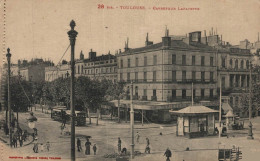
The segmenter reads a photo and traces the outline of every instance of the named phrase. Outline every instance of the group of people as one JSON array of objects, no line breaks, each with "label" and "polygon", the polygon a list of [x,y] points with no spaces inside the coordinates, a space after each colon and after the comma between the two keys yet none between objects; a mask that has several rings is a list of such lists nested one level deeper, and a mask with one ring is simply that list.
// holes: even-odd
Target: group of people
[{"label": "group of people", "polygon": [[[90,155],[90,151],[91,141],[90,143],[89,138],[87,138],[85,144],[85,155]],[[77,138],[77,148],[78,152],[81,152],[82,150],[81,142],[80,138]],[[93,148],[94,155],[96,155],[97,147],[95,143],[92,148]]]},{"label": "group of people", "polygon": [[16,131],[15,133],[14,131],[12,138],[11,147],[17,148],[18,140],[19,142],[20,147],[24,146],[23,145],[23,142],[26,141],[27,137],[28,134],[26,130],[23,131],[19,126]]},{"label": "group of people", "polygon": [[[127,150],[125,147],[121,149],[122,142],[119,136],[118,138],[118,153],[121,154],[126,154]],[[170,161],[170,156],[171,158],[172,154],[169,148],[167,148],[164,154],[165,157],[166,155],[166,161]],[[146,153],[150,154],[150,149],[151,151],[150,146],[150,141],[147,137],[146,139],[146,143],[145,152]],[[136,140],[136,143],[139,143],[140,135],[138,131],[135,136]]]},{"label": "group of people", "polygon": [[34,153],[38,153],[40,150],[41,152],[44,151],[44,148],[45,146],[48,152],[50,149],[50,143],[48,140],[45,145],[42,143],[38,143],[38,141],[36,138],[33,148]]}]

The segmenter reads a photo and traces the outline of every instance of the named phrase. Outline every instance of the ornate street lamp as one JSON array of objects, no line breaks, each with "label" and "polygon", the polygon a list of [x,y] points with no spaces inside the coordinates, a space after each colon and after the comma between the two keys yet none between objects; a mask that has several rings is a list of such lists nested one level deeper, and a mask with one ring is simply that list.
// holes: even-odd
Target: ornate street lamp
[{"label": "ornate street lamp", "polygon": [[11,123],[11,98],[10,83],[10,63],[11,55],[9,47],[7,50],[6,58],[7,56],[8,66],[8,103],[9,119],[9,133],[10,145],[12,148],[12,130],[11,126],[12,128]]},{"label": "ornate street lamp", "polygon": [[75,155],[75,113],[74,100],[75,92],[74,88],[75,84],[74,85],[75,73],[75,64],[74,60],[75,44],[76,39],[78,32],[74,30],[74,28],[76,25],[75,21],[73,19],[70,23],[71,30],[69,32],[68,30],[69,41],[70,39],[71,53],[71,87],[71,91],[70,96],[71,102],[71,161],[75,161],[76,156]]}]

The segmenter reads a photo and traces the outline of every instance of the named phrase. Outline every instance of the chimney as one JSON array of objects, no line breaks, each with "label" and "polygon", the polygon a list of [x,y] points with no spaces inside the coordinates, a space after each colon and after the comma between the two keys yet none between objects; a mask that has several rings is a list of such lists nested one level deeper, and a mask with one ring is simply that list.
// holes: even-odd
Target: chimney
[{"label": "chimney", "polygon": [[125,51],[125,52],[129,50],[128,44],[129,42],[129,38],[127,36],[127,41],[125,43],[125,49],[124,47]]},{"label": "chimney", "polygon": [[221,36],[221,46],[222,44],[222,34]]},{"label": "chimney", "polygon": [[80,60],[84,60],[84,55],[81,49],[80,56]]},{"label": "chimney", "polygon": [[149,41],[148,32],[146,38],[145,46],[152,45],[154,43],[151,41]]},{"label": "chimney", "polygon": [[260,41],[259,38],[259,31],[258,34],[258,43]]},{"label": "chimney", "polygon": [[121,54],[121,49],[119,49],[119,53]]},{"label": "chimney", "polygon": [[213,28],[212,26],[211,36],[213,36]]},{"label": "chimney", "polygon": [[195,31],[197,32],[193,32],[189,33],[189,44],[194,43],[201,43],[201,32],[199,31]]},{"label": "chimney", "polygon": [[93,53],[92,48],[89,53],[89,59],[92,60],[96,58],[96,52],[94,52]]},{"label": "chimney", "polygon": [[166,36],[162,37],[162,44],[163,48],[169,48],[171,45],[171,37],[169,37],[169,30],[167,29],[167,25],[165,31],[165,35]]}]

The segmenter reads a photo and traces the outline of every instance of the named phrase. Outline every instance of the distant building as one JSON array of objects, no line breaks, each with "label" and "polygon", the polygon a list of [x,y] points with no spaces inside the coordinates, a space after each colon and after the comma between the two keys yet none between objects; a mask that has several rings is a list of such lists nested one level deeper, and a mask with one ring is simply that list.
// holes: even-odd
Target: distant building
[{"label": "distant building", "polygon": [[18,61],[19,71],[22,79],[24,79],[28,81],[33,81],[37,82],[41,81],[45,81],[45,67],[49,66],[53,66],[54,64],[52,62],[48,61],[43,61],[43,59],[34,59],[29,62],[27,60],[23,60],[22,64],[20,60]]},{"label": "distant building", "polygon": [[96,52],[92,51],[92,48],[91,51],[89,53],[89,58],[87,59],[82,59],[77,61],[76,64],[76,76],[81,76],[79,75],[87,76],[92,79],[96,79],[100,80],[105,79],[113,81],[111,82],[116,82],[117,80],[117,60],[115,55],[110,54],[110,52],[107,54],[99,56],[96,56]]}]

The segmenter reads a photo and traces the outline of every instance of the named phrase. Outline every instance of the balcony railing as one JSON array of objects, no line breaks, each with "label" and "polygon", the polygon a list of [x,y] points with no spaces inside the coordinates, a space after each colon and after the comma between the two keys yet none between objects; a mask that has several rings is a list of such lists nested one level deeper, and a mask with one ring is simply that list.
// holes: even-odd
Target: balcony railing
[{"label": "balcony railing", "polygon": [[172,80],[164,79],[163,81],[159,80],[154,81],[156,80],[139,79],[137,80],[135,79],[131,80],[125,80],[127,81],[121,80],[121,82],[125,82],[129,83],[133,82],[134,83],[147,83],[145,82],[152,83],[173,83],[188,84],[194,83],[195,84],[199,84],[203,83],[204,84],[206,83],[211,84],[216,83],[216,80],[208,79],[200,80],[202,79],[183,79],[185,80],[180,79],[176,80]]},{"label": "balcony railing", "polygon": [[151,101],[157,101],[157,96],[151,96]]}]

